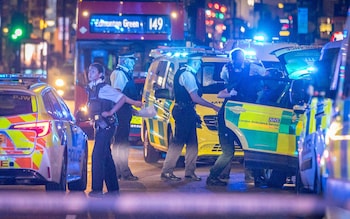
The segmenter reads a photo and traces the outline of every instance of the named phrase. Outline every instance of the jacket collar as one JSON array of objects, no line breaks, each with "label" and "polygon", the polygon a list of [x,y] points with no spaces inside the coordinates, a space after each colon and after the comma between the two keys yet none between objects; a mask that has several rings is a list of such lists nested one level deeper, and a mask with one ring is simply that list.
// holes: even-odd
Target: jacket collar
[{"label": "jacket collar", "polygon": [[104,82],[101,78],[97,79],[99,80],[91,81],[89,84],[90,89],[91,89],[95,86],[99,84]]},{"label": "jacket collar", "polygon": [[186,70],[192,72],[190,73],[196,74],[196,73],[195,69],[191,66],[187,65],[184,66],[186,66]]},{"label": "jacket collar", "polygon": [[131,71],[126,67],[119,64],[118,63],[117,68],[119,68],[126,72],[127,72]]}]

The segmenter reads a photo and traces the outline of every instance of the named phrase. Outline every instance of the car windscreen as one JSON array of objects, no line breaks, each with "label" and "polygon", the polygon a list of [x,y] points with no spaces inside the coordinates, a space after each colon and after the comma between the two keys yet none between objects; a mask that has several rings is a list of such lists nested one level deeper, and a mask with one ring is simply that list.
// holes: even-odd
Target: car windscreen
[{"label": "car windscreen", "polygon": [[8,92],[0,92],[0,116],[12,116],[22,114],[26,114],[33,113],[33,109],[32,100],[33,97],[29,94],[17,92],[18,93]]},{"label": "car windscreen", "polygon": [[279,50],[274,52],[281,62],[285,69],[287,73],[289,78],[294,79],[303,78],[313,73],[313,72],[315,68],[314,63],[319,59],[321,51],[321,48],[315,47],[317,48],[315,48],[294,47],[296,48],[288,48]]}]

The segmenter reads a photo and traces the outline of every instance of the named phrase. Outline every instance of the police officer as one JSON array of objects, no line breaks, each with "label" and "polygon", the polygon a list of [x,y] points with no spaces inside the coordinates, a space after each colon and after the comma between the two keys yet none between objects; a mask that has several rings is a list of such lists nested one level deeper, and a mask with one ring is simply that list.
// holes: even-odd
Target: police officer
[{"label": "police officer", "polygon": [[141,106],[141,102],[132,100],[128,98],[120,92],[112,88],[111,86],[104,82],[105,72],[104,67],[99,63],[93,63],[89,66],[88,77],[90,82],[87,88],[89,96],[89,111],[95,123],[95,139],[94,148],[92,154],[92,190],[89,194],[89,196],[98,196],[103,195],[103,181],[106,185],[109,194],[118,194],[119,190],[119,186],[115,167],[110,148],[111,140],[115,131],[116,121],[113,117],[116,111],[122,107],[125,102],[139,106]]},{"label": "police officer", "polygon": [[198,153],[198,144],[196,127],[198,120],[198,116],[195,110],[195,104],[199,104],[203,106],[211,108],[217,112],[219,107],[207,101],[201,97],[200,87],[195,75],[201,66],[201,55],[193,55],[188,59],[188,63],[177,71],[174,77],[174,87],[175,105],[172,112],[173,117],[175,121],[175,133],[173,141],[170,143],[163,166],[161,176],[162,180],[180,181],[182,179],[173,174],[177,161],[185,144],[186,144],[185,167],[185,178],[189,180],[198,181],[202,179],[195,174],[196,164]]},{"label": "police officer", "polygon": [[[131,121],[134,110],[130,104],[125,103],[117,113],[118,117],[119,124],[114,137],[113,153],[115,160],[117,170],[119,177],[125,180],[134,181],[138,180],[138,177],[133,175],[128,165],[129,148],[130,144],[129,142],[130,126]],[[118,64],[116,68],[112,73],[110,77],[112,87],[120,91],[125,95],[133,100],[137,100],[138,95],[137,90],[135,84],[133,80],[133,72],[136,60],[137,60],[133,53],[128,55],[119,56]]]},{"label": "police officer", "polygon": [[[224,117],[224,112],[225,106],[228,100],[240,100],[254,103],[257,98],[257,89],[258,85],[252,82],[251,73],[251,64],[245,61],[244,50],[237,48],[231,52],[231,61],[223,66],[220,76],[226,83],[226,88],[218,93],[218,98],[225,98],[221,108],[218,114],[218,132],[220,145],[222,150],[222,154],[217,159],[212,168],[206,182],[207,186],[226,186],[228,183],[220,179],[228,179],[230,174],[231,164],[234,154],[234,142],[238,140],[231,130],[226,127]],[[261,74],[265,71],[263,68],[259,68],[256,74]],[[246,169],[246,178],[250,173]]]},{"label": "police officer", "polygon": [[246,80],[249,75],[249,69],[245,63],[244,51],[240,49],[236,49],[231,52],[231,61],[223,66],[220,76],[226,83],[226,88],[218,93],[218,98],[225,98],[221,108],[218,114],[218,132],[220,145],[222,150],[222,154],[218,157],[212,168],[210,169],[210,173],[207,179],[206,184],[209,186],[225,186],[228,184],[220,179],[220,175],[224,173],[224,178],[228,178],[230,172],[231,166],[231,162],[233,158],[234,154],[234,145],[235,137],[231,131],[226,127],[224,119],[224,110],[226,102],[231,99],[238,99],[243,97],[242,90],[242,86],[248,86],[244,82],[250,83]]}]

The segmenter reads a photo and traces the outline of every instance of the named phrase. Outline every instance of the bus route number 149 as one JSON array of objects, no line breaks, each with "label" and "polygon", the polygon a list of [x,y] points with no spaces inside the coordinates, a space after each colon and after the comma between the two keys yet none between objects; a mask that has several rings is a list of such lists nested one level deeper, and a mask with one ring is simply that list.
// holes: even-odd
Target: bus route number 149
[{"label": "bus route number 149", "polygon": [[149,30],[152,31],[162,30],[163,29],[164,21],[162,17],[153,17],[149,18]]}]

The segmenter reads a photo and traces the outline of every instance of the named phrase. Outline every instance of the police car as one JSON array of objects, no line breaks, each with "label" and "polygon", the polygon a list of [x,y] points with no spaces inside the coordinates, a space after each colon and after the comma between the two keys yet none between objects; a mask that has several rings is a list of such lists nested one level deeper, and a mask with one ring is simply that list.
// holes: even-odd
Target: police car
[{"label": "police car", "polygon": [[[222,105],[223,99],[217,98],[218,92],[224,89],[224,82],[220,77],[221,70],[224,64],[231,60],[226,53],[213,51],[202,48],[166,47],[152,50],[150,56],[154,57],[148,71],[143,93],[142,100],[146,106],[154,106],[157,112],[156,116],[142,119],[141,135],[144,146],[144,158],[146,162],[151,163],[157,162],[167,151],[175,129],[175,124],[171,112],[174,105],[174,84],[173,82],[176,71],[187,63],[188,54],[193,53],[198,53],[202,54],[202,67],[196,75],[198,80],[202,87],[203,94],[203,98],[218,106]],[[210,109],[197,104],[196,109],[201,121],[198,124],[197,132],[198,140],[198,155],[199,159],[208,159],[212,157],[216,157],[222,153],[218,138],[217,127],[217,114]],[[238,144],[236,147],[235,158],[241,160],[243,154]],[[183,155],[179,160],[183,162]],[[182,155],[186,152],[184,148]],[[179,165],[184,164],[179,161]]]},{"label": "police car", "polygon": [[[328,206],[326,206],[326,218],[350,218],[349,198],[350,196],[350,145],[350,125],[349,121],[350,109],[350,94],[349,90],[350,84],[350,59],[349,52],[350,10],[348,10],[348,15],[345,26],[344,33],[344,39],[341,41],[327,43],[323,48],[322,54],[320,58],[318,76],[315,86],[315,98],[325,101],[330,101],[329,106],[330,110],[318,111],[318,113],[313,115],[315,121],[319,120],[320,126],[316,129],[319,134],[317,135],[311,132],[305,135],[304,143],[299,145],[300,157],[300,170],[299,188],[323,195]],[[325,119],[321,120],[320,117]]]},{"label": "police car", "polygon": [[[338,76],[339,70],[339,66],[338,57],[342,41],[338,41],[334,42],[330,42],[324,45],[321,51],[320,59],[315,64],[316,70],[314,74],[313,86],[315,91],[311,100],[307,108],[308,109],[307,116],[305,120],[304,128],[302,132],[298,143],[299,171],[296,184],[297,192],[304,193],[311,193],[322,194],[326,183],[325,163],[322,157],[325,150],[325,135],[333,116],[332,109],[333,104],[336,97],[337,84],[335,81]],[[333,78],[333,82],[329,79]]]},{"label": "police car", "polygon": [[[282,187],[285,183],[287,177],[296,175],[298,167],[298,154],[297,147],[300,134],[303,129],[305,117],[305,109],[304,104],[308,102],[309,97],[307,91],[313,64],[319,57],[321,48],[317,47],[296,46],[279,49],[273,52],[284,68],[282,73],[271,72],[274,74],[267,73],[265,76],[257,76],[253,77],[247,86],[251,86],[250,92],[256,93],[256,99],[249,102],[245,100],[234,100],[228,101],[225,107],[225,122],[227,127],[233,132],[242,148],[244,153],[244,160],[246,168],[253,170],[255,182],[257,184],[264,180],[267,185],[275,187]],[[293,107],[301,106],[297,108]]]},{"label": "police car", "polygon": [[87,137],[83,131],[75,124],[75,119],[64,101],[58,94],[55,89],[45,83],[42,83],[38,77],[30,75],[6,74],[0,74],[0,81],[0,184],[17,185],[45,185],[46,191],[54,190],[65,191],[66,189],[73,190],[82,191],[86,189],[87,181],[87,166],[88,152]]}]

